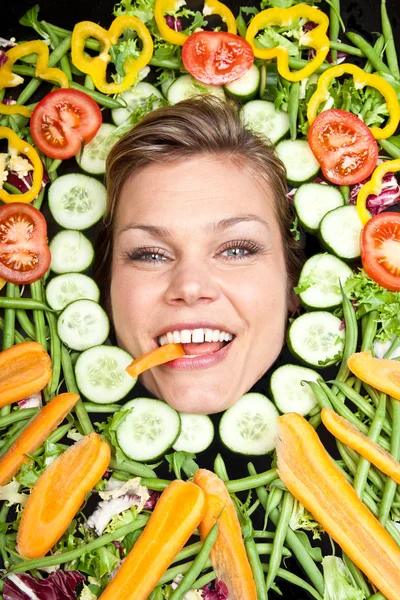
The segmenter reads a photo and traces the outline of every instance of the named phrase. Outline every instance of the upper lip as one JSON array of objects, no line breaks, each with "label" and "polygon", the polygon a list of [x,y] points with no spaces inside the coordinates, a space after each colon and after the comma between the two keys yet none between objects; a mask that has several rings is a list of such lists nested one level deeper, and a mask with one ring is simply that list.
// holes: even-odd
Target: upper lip
[{"label": "upper lip", "polygon": [[185,323],[182,322],[169,325],[160,330],[155,337],[158,338],[165,334],[169,332],[186,330],[203,329],[210,329],[222,331],[235,335],[233,331],[228,327],[221,324],[202,321],[197,322]]}]

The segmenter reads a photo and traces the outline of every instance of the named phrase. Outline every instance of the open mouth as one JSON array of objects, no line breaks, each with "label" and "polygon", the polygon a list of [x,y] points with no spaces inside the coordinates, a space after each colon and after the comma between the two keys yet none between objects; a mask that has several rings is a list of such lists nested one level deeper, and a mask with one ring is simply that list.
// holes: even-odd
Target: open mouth
[{"label": "open mouth", "polygon": [[162,346],[169,343],[181,343],[186,353],[186,358],[193,358],[217,352],[224,347],[231,343],[236,336],[230,332],[216,329],[199,328],[191,330],[187,329],[178,331],[178,330],[169,332],[157,338],[158,345]]}]

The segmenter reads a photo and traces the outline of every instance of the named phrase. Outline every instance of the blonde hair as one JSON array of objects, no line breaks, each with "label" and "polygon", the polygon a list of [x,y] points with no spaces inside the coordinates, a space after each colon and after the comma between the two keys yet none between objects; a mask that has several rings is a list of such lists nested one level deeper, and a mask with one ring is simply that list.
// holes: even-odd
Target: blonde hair
[{"label": "blonde hair", "polygon": [[266,139],[245,127],[240,117],[238,107],[232,102],[205,95],[180,102],[175,105],[162,107],[147,114],[138,124],[113,146],[107,158],[106,168],[107,206],[102,229],[97,238],[95,276],[101,289],[103,300],[108,307],[111,278],[112,242],[115,213],[123,186],[133,172],[148,165],[158,163],[163,164],[205,155],[228,159],[248,170],[260,181],[267,184],[273,191],[275,212],[281,233],[288,278],[288,296],[293,293],[304,259],[300,244],[294,240],[290,230],[293,222],[293,210],[287,199],[286,169]]}]

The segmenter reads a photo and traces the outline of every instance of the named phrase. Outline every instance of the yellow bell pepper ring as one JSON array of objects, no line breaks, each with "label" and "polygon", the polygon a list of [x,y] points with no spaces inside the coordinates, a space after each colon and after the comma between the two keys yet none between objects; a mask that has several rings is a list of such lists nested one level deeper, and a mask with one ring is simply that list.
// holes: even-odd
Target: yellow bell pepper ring
[{"label": "yellow bell pepper ring", "polygon": [[[246,40],[252,45],[255,57],[267,60],[277,58],[277,67],[280,75],[291,82],[297,82],[311,75],[322,65],[329,51],[330,43],[327,33],[329,18],[320,10],[305,4],[298,4],[287,9],[273,8],[264,10],[253,17],[247,29]],[[305,67],[297,71],[290,71],[288,48],[284,46],[280,46],[272,48],[258,48],[255,43],[255,37],[259,32],[268,26],[290,26],[300,17],[317,23],[317,27],[301,36],[299,41],[301,45],[315,49],[316,55]]]},{"label": "yellow bell pepper ring", "polygon": [[6,104],[0,103],[0,114],[7,115],[11,115],[18,114],[28,118],[30,118],[31,114],[32,114],[32,110],[28,108],[29,107],[23,105],[13,104],[8,105]]},{"label": "yellow bell pepper ring", "polygon": [[358,194],[356,204],[357,210],[362,223],[364,225],[370,220],[371,216],[366,207],[367,198],[371,195],[379,195],[382,189],[382,181],[384,176],[388,173],[396,172],[400,170],[400,159],[395,159],[397,160],[388,161],[381,163],[375,170],[371,178],[367,183],[363,185]]},{"label": "yellow bell pepper ring", "polygon": [[[148,64],[152,56],[153,50],[153,41],[147,28],[138,18],[128,15],[115,18],[108,30],[106,30],[94,22],[84,21],[77,24],[73,30],[71,44],[72,62],[79,70],[91,77],[97,89],[106,94],[116,94],[124,92],[135,83],[138,71]],[[115,45],[125,29],[132,29],[137,33],[142,42],[142,50],[138,58],[127,57],[123,66],[125,76],[120,83],[107,83],[106,78],[107,66],[111,59],[109,52],[111,46]],[[101,45],[100,55],[92,57],[85,53],[85,40],[90,37],[97,39]]]},{"label": "yellow bell pepper ring", "polygon": [[[156,0],[154,14],[158,29],[164,40],[175,45],[183,46],[186,40],[189,36],[179,31],[176,31],[168,26],[165,18],[167,13],[177,11],[182,6],[187,3],[183,0]],[[216,15],[221,16],[222,20],[226,25],[228,33],[237,34],[236,20],[233,14],[227,6],[217,0],[205,0],[203,11],[203,16]]]},{"label": "yellow bell pepper ring", "polygon": [[317,88],[309,101],[307,109],[307,116],[311,126],[316,117],[318,109],[321,103],[325,101],[329,98],[329,87],[332,80],[345,74],[352,74],[356,90],[368,86],[375,88],[381,93],[385,100],[389,111],[389,119],[384,128],[376,127],[370,127],[371,134],[377,139],[385,139],[394,134],[398,126],[400,119],[400,107],[395,90],[391,85],[380,76],[373,74],[368,74],[358,67],[350,64],[344,64],[332,67],[320,75]]},{"label": "yellow bell pepper ring", "polygon": [[23,83],[23,78],[13,73],[12,68],[15,62],[21,58],[30,54],[38,54],[35,70],[36,77],[49,81],[57,83],[64,88],[69,87],[68,79],[64,72],[57,68],[48,68],[49,52],[48,46],[42,40],[34,40],[17,45],[13,47],[5,53],[7,59],[0,68],[0,90],[4,88],[17,86]]},{"label": "yellow bell pepper ring", "polygon": [[32,186],[28,191],[22,194],[11,194],[2,188],[1,178],[0,180],[0,200],[6,203],[16,202],[29,203],[35,199],[39,193],[42,185],[43,173],[43,164],[36,150],[28,143],[24,140],[20,139],[18,135],[12,130],[10,128],[0,126],[0,139],[8,139],[9,152],[15,151],[16,153],[25,155],[29,160],[33,168]]}]

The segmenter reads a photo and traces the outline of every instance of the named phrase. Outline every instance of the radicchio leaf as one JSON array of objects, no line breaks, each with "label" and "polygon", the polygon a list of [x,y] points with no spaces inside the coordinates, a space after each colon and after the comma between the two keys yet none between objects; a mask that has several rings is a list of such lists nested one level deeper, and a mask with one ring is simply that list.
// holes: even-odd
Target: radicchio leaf
[{"label": "radicchio leaf", "polygon": [[229,595],[227,587],[222,581],[216,579],[215,582],[210,583],[206,585],[201,588],[201,592],[204,600],[225,600],[229,598]]},{"label": "radicchio leaf", "polygon": [[[381,212],[392,205],[400,203],[400,187],[394,174],[395,173],[386,173],[382,180],[382,191],[377,195],[369,195],[367,199],[366,206],[370,213],[374,216]],[[368,178],[361,182],[352,186],[351,185],[350,198],[350,204],[355,204],[357,199],[358,194],[361,188],[370,178]]]},{"label": "radicchio leaf", "polygon": [[182,24],[180,18],[172,16],[173,15],[166,15],[165,18],[168,27],[174,30],[179,32],[182,31]]},{"label": "radicchio leaf", "polygon": [[45,579],[40,580],[25,573],[16,574],[12,573],[5,578],[4,583],[3,596],[4,600],[30,600],[33,598],[36,600],[76,600],[77,596],[75,592],[75,588],[84,581],[84,576],[77,571],[65,571],[59,570],[52,573]]},{"label": "radicchio leaf", "polygon": [[[24,178],[19,177],[16,173],[10,171],[7,178],[7,183],[8,183],[24,193],[28,191],[32,185],[33,178],[30,171]],[[46,171],[43,169],[42,187],[44,187],[50,180]]]},{"label": "radicchio leaf", "polygon": [[0,50],[0,67],[4,65],[7,62],[8,58],[5,52],[1,47]]},{"label": "radicchio leaf", "polygon": [[11,98],[4,98],[2,101],[3,104],[7,105],[11,105],[16,104],[16,100],[15,100]]}]

